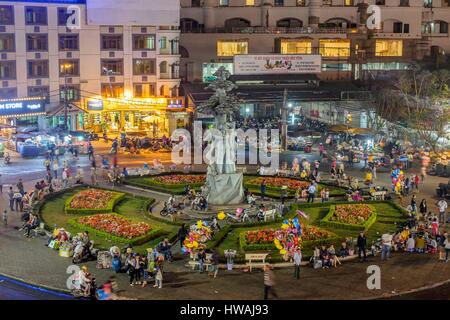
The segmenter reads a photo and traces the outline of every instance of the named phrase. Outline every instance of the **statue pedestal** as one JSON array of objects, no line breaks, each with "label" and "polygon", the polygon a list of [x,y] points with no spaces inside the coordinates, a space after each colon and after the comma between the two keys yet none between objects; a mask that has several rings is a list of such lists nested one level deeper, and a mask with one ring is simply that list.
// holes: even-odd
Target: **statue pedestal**
[{"label": "statue pedestal", "polygon": [[241,204],[244,200],[243,177],[243,173],[232,173],[230,174],[208,175],[207,180],[209,189],[209,193],[207,198],[208,204],[214,205],[235,204]]}]

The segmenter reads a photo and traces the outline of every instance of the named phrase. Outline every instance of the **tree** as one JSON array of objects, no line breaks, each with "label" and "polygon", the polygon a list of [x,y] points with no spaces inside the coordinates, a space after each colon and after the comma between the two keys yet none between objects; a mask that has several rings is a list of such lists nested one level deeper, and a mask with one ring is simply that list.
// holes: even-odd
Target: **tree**
[{"label": "tree", "polygon": [[450,105],[449,101],[450,93],[448,85],[450,81],[450,72],[447,70],[441,70],[432,72],[413,66],[410,70],[402,75],[397,83],[394,87],[382,90],[376,95],[373,104],[375,110],[378,116],[392,123],[405,122],[408,129],[412,130],[423,143],[435,150],[437,147],[439,139],[447,137],[447,129],[450,119]]}]

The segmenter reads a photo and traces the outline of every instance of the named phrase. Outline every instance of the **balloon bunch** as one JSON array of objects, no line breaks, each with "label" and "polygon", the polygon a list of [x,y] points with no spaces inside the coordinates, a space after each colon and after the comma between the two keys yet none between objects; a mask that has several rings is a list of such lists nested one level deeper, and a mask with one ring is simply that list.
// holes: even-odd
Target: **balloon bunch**
[{"label": "balloon bunch", "polygon": [[207,240],[211,240],[211,229],[206,221],[199,220],[196,224],[191,225],[190,228],[189,234],[186,238],[183,243],[182,252],[185,253],[192,253],[198,250],[207,248],[206,247]]},{"label": "balloon bunch", "polygon": [[401,188],[401,181],[404,177],[404,173],[400,168],[397,168],[393,169],[390,176],[392,181],[393,189],[394,191],[398,192]]},{"label": "balloon bunch", "polygon": [[298,216],[292,219],[288,219],[284,220],[279,230],[275,231],[275,236],[274,243],[276,247],[285,258],[293,257],[295,253],[301,246],[302,241],[301,237],[302,233],[302,227],[299,221]]}]

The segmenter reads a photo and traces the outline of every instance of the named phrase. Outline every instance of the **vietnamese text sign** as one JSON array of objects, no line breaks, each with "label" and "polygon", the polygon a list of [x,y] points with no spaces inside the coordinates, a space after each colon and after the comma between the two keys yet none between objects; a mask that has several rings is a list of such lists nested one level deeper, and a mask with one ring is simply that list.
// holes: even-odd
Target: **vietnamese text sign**
[{"label": "vietnamese text sign", "polygon": [[271,74],[294,74],[317,73],[321,72],[321,55],[276,55],[238,55],[234,56],[234,74],[239,75]]},{"label": "vietnamese text sign", "polygon": [[7,116],[24,115],[36,113],[40,113],[45,112],[45,105],[43,101],[39,100],[28,100],[26,101],[0,101],[0,116]]}]

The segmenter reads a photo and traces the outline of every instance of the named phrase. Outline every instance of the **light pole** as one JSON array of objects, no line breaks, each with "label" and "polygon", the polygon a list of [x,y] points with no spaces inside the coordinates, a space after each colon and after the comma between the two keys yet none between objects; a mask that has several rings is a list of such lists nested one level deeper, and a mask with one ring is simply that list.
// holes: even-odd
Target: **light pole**
[{"label": "light pole", "polygon": [[282,110],[281,129],[281,147],[282,151],[286,151],[287,149],[287,113],[288,103],[287,105],[288,90],[284,88],[283,101]]},{"label": "light pole", "polygon": [[67,75],[68,77],[67,70],[69,69],[73,66],[72,65],[68,63],[67,63],[63,65],[64,73],[64,130],[67,134],[68,130],[68,105],[67,86]]}]

